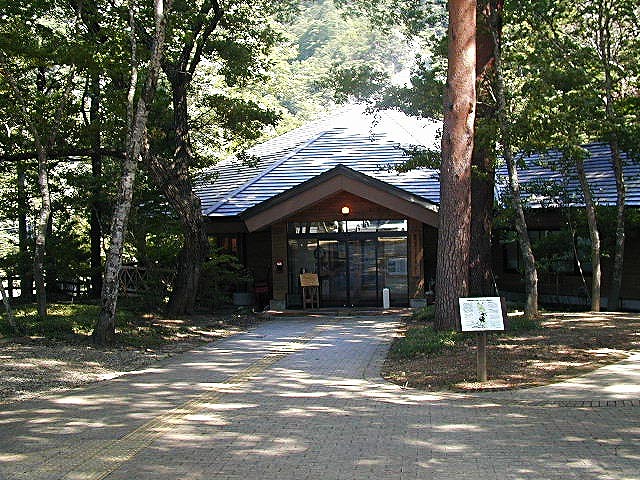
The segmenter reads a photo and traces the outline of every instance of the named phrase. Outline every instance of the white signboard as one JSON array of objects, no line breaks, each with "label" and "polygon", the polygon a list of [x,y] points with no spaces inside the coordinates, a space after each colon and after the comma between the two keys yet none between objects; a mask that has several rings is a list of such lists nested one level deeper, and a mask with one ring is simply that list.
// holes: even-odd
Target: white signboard
[{"label": "white signboard", "polygon": [[500,297],[477,297],[473,298],[459,298],[462,331],[493,331],[504,330],[504,326],[501,302]]}]

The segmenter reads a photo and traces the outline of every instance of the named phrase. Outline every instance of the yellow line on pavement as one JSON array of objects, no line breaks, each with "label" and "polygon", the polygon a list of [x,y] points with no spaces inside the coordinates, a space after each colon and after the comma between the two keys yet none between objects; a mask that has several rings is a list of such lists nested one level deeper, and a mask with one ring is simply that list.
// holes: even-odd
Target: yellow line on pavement
[{"label": "yellow line on pavement", "polygon": [[[186,417],[200,411],[208,404],[216,402],[230,390],[250,382],[252,378],[280,360],[295,352],[328,327],[319,325],[306,334],[290,341],[287,348],[268,354],[227,379],[218,386],[216,391],[208,391],[149,421],[118,439],[97,444],[93,443],[85,449],[81,448],[74,451],[76,459],[80,456],[85,460],[68,470],[69,465],[73,463],[63,451],[39,466],[38,471],[51,473],[55,472],[66,473],[60,478],[64,480],[102,480],[150,445],[153,442],[182,423]],[[226,391],[218,391],[223,386]]]}]

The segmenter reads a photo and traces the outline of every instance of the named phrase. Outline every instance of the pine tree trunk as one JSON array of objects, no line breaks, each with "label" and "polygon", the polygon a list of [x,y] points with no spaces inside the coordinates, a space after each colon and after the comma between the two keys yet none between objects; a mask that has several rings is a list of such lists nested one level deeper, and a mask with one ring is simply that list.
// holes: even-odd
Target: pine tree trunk
[{"label": "pine tree trunk", "polygon": [[616,236],[613,267],[612,270],[607,309],[610,311],[615,311],[621,309],[620,294],[621,290],[624,260],[625,232],[625,204],[626,190],[624,178],[623,165],[617,140],[613,139],[610,143],[612,155],[613,165],[616,181],[617,198],[616,207]]},{"label": "pine tree trunk", "polygon": [[[537,271],[529,237],[520,190],[518,174],[513,155],[510,142],[510,131],[507,118],[505,88],[502,70],[501,48],[499,41],[495,41],[495,93],[498,106],[498,121],[500,133],[500,141],[503,151],[503,155],[508,171],[508,180],[512,203],[515,213],[514,223],[518,237],[518,241],[525,268],[525,288],[526,294],[525,315],[530,318],[539,316],[538,301],[538,282]],[[493,35],[497,35],[495,29]]]},{"label": "pine tree trunk", "polygon": [[477,4],[478,13],[477,17],[476,44],[477,110],[474,127],[475,137],[472,158],[471,197],[471,229],[469,283],[470,296],[490,296],[496,294],[493,272],[492,257],[492,237],[495,171],[491,145],[495,138],[493,128],[487,128],[495,122],[496,106],[491,97],[489,86],[494,75],[495,51],[495,41],[500,39],[501,21],[495,28],[499,34],[494,37],[490,23],[495,16],[500,16],[503,8],[502,2],[491,0],[483,0]]},{"label": "pine tree trunk", "polygon": [[576,160],[576,169],[583,193],[590,237],[591,241],[592,282],[591,291],[591,310],[595,312],[599,312],[601,308],[601,256],[600,252],[601,246],[596,213],[596,209],[590,187],[588,183],[584,168],[584,160],[579,156]]},{"label": "pine tree trunk", "polygon": [[440,174],[440,198],[438,244],[436,276],[436,314],[435,327],[440,330],[460,328],[458,298],[468,296],[469,270],[471,158],[473,149],[475,108],[476,54],[475,50],[476,2],[467,0],[450,0],[449,5],[449,23],[448,72],[444,103],[444,121],[442,143],[442,164]]},{"label": "pine tree trunk", "polygon": [[479,150],[474,144],[472,165],[474,168],[471,179],[471,231],[469,277],[469,290],[471,296],[487,296],[496,295],[493,279],[491,241],[493,218],[494,186],[494,175],[493,160],[484,149]]}]

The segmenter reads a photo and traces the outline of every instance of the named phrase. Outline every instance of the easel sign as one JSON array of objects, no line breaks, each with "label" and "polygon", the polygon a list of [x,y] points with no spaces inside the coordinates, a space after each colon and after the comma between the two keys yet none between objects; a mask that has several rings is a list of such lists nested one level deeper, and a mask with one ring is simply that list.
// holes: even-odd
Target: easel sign
[{"label": "easel sign", "polygon": [[477,376],[479,382],[487,382],[487,356],[486,352],[487,336],[488,331],[504,331],[504,324],[501,297],[475,297],[473,298],[459,298],[461,325],[462,332],[477,332]]},{"label": "easel sign", "polygon": [[319,279],[317,274],[313,273],[302,273],[304,274],[300,274],[300,281],[301,287],[318,287],[319,285]]}]

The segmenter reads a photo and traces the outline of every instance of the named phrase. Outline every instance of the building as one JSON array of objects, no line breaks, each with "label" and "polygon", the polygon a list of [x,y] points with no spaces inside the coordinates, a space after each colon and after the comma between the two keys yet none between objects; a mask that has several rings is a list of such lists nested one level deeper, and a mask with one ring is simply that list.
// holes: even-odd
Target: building
[{"label": "building", "polygon": [[249,150],[251,165],[232,159],[222,163],[201,178],[215,177],[215,181],[202,180],[195,188],[201,200],[209,235],[216,237],[218,244],[235,253],[253,274],[256,284],[268,286],[272,306],[276,308],[295,307],[300,304],[299,273],[318,273],[320,284],[320,304],[324,306],[381,306],[382,288],[390,288],[391,305],[401,306],[424,302],[425,290],[435,275],[435,248],[437,237],[439,186],[436,170],[419,170],[401,173],[393,169],[408,159],[402,147],[411,145],[434,146],[438,125],[414,120],[398,112],[389,111],[373,116],[364,114],[360,108],[350,108],[327,119],[304,126]]},{"label": "building", "polygon": [[[301,305],[299,274],[303,272],[319,274],[321,306],[381,306],[382,288],[390,288],[392,306],[421,305],[435,281],[439,192],[438,171],[427,168],[401,173],[395,168],[407,161],[406,146],[436,147],[438,124],[415,120],[392,110],[371,117],[358,108],[349,108],[321,121],[311,123],[248,150],[250,162],[229,159],[205,174],[197,187],[209,234],[223,249],[235,253],[252,273],[257,286],[266,291],[274,308],[294,308]],[[566,228],[566,213],[583,205],[578,180],[571,169],[561,172],[548,168],[559,161],[561,153],[553,151],[524,158],[528,166],[520,172],[528,206],[528,224],[533,241],[550,240]],[[576,239],[581,249],[565,244],[556,265],[539,271],[541,302],[587,306],[591,280],[588,253],[579,259],[575,251],[589,252],[589,237]],[[519,254],[514,235],[499,229],[493,243],[494,270],[498,292],[514,299],[525,293]],[[584,165],[596,200],[600,206],[615,206],[615,181],[606,144],[587,145],[589,156]],[[640,242],[640,232],[629,228],[622,295],[623,307],[640,310],[640,256],[636,250]],[[632,208],[640,207],[640,167],[626,156],[627,204]],[[610,261],[603,257],[603,294],[606,298]],[[504,191],[504,171],[498,172],[497,195]]]},{"label": "building", "polygon": [[[575,169],[570,162],[564,162],[560,150],[551,150],[542,154],[534,154],[521,159],[526,168],[520,168],[519,176],[527,211],[527,223],[531,240],[551,251],[548,260],[539,255],[539,292],[541,304],[589,307],[592,276],[590,254],[590,240],[585,228],[576,232],[575,238],[570,238],[571,228],[575,228],[583,212],[584,200]],[[612,265],[612,231],[615,227],[616,183],[612,165],[610,147],[604,143],[592,143],[584,146],[588,155],[585,160],[585,173],[600,214],[598,218],[603,246],[601,282],[602,286],[601,303],[606,308]],[[507,230],[495,230],[493,246],[494,272],[500,293],[515,299],[524,297],[524,283],[522,273],[522,262],[514,235]],[[637,219],[627,222],[621,303],[623,310],[640,310],[640,225]],[[627,213],[632,220],[640,205],[640,165],[627,154],[623,153]],[[498,195],[505,191],[506,168],[497,171]],[[564,163],[565,168],[557,168]]]}]

